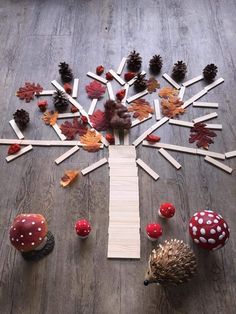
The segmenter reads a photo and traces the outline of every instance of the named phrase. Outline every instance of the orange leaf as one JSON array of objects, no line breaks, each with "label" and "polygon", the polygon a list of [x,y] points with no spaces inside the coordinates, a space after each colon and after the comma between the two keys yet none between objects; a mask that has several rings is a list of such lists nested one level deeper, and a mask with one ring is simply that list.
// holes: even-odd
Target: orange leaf
[{"label": "orange leaf", "polygon": [[46,111],[48,112],[45,112],[42,118],[42,119],[45,123],[47,125],[53,126],[57,121],[58,116],[58,112],[50,111]]},{"label": "orange leaf", "polygon": [[136,118],[138,118],[140,121],[147,117],[154,112],[154,110],[150,105],[145,99],[138,99],[133,102],[128,109],[129,112],[134,112],[133,116]]},{"label": "orange leaf", "polygon": [[159,96],[162,98],[167,98],[171,96],[176,96],[178,95],[178,91],[175,89],[171,87],[166,86],[168,87],[163,87],[159,92]]},{"label": "orange leaf", "polygon": [[66,171],[64,175],[61,179],[60,183],[62,187],[66,187],[71,184],[71,183],[75,181],[75,180],[78,176],[79,175],[79,171],[71,170],[67,170],[69,171]]},{"label": "orange leaf", "polygon": [[95,152],[99,150],[100,149],[102,136],[94,130],[93,129],[89,129],[86,134],[80,137],[80,140],[83,145],[84,143],[83,149],[90,152]]},{"label": "orange leaf", "polygon": [[150,94],[156,91],[156,89],[159,89],[160,88],[160,84],[154,77],[150,77],[148,81],[147,82],[147,89],[149,93]]},{"label": "orange leaf", "polygon": [[180,106],[184,103],[177,97],[171,97],[168,99],[162,99],[161,103],[162,109],[162,111],[163,115],[168,117],[173,118],[178,115],[181,114],[182,114],[186,111]]}]

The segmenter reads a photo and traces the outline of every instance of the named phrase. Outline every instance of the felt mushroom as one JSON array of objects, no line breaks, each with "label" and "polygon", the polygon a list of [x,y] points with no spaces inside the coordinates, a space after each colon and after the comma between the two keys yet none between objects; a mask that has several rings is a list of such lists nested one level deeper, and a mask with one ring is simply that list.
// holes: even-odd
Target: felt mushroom
[{"label": "felt mushroom", "polygon": [[51,252],[54,246],[54,237],[48,229],[47,223],[44,217],[40,214],[20,214],[14,219],[13,223],[10,228],[10,232],[9,234],[11,243],[15,248],[21,252],[23,257],[28,260],[38,260],[47,255]]},{"label": "felt mushroom", "polygon": [[152,241],[156,241],[162,234],[162,228],[160,224],[156,223],[151,223],[146,226],[146,232],[148,239]]},{"label": "felt mushroom", "polygon": [[189,225],[189,232],[194,242],[199,246],[205,249],[210,250],[217,250],[225,245],[229,238],[230,230],[227,223],[222,217],[222,216],[217,213],[210,210],[202,210],[194,214],[190,220]]},{"label": "felt mushroom", "polygon": [[158,212],[159,216],[162,218],[172,218],[174,216],[175,212],[175,208],[173,204],[168,202],[161,204],[160,208]]},{"label": "felt mushroom", "polygon": [[75,225],[75,229],[78,236],[82,239],[86,239],[91,231],[91,226],[89,222],[87,220],[83,219],[82,220],[78,220]]}]

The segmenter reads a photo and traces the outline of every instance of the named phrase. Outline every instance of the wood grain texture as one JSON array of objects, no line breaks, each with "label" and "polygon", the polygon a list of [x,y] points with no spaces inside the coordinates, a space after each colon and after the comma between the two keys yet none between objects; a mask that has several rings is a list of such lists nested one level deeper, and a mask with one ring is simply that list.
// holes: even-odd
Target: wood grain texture
[{"label": "wood grain texture", "polygon": [[[235,313],[236,276],[235,205],[236,198],[235,171],[230,175],[205,162],[204,157],[172,152],[173,157],[183,166],[178,172],[153,149],[139,145],[136,155],[161,176],[156,182],[141,170],[139,176],[141,239],[141,259],[136,261],[126,260],[110,260],[106,259],[107,245],[109,195],[109,174],[107,164],[84,177],[81,177],[69,189],[62,189],[58,182],[66,169],[82,169],[108,155],[106,148],[96,153],[89,153],[82,150],[56,167],[54,160],[66,151],[64,147],[35,147],[31,152],[9,163],[5,161],[7,146],[0,146],[1,197],[0,202],[0,312],[4,314],[132,314],[188,314]],[[23,0],[15,1],[5,0],[0,2],[0,86],[1,90],[0,107],[0,138],[14,138],[15,134],[9,125],[13,112],[22,108],[30,112],[31,123],[24,133],[26,139],[58,140],[56,133],[41,122],[41,114],[36,107],[37,99],[27,104],[15,97],[15,91],[27,81],[38,82],[47,90],[53,89],[49,81],[59,80],[58,63],[64,61],[70,63],[76,77],[80,78],[78,100],[87,112],[91,103],[85,92],[85,85],[92,80],[85,75],[89,71],[95,72],[96,66],[103,63],[106,69],[117,69],[121,60],[134,48],[143,56],[143,68],[147,73],[149,59],[155,54],[160,54],[164,61],[162,73],[156,77],[163,86],[169,85],[160,75],[171,72],[174,63],[178,60],[184,60],[188,66],[186,81],[201,74],[202,69],[209,63],[216,63],[219,69],[218,77],[223,77],[226,81],[204,95],[200,101],[219,103],[217,123],[222,123],[224,129],[217,134],[212,150],[218,152],[235,151],[236,135],[235,85],[236,57],[235,25],[236,1],[204,0],[128,1],[122,0],[52,1]],[[185,240],[192,247],[198,258],[198,274],[189,284],[176,288],[164,288],[155,285],[144,287],[143,281],[149,255],[154,244],[148,241],[145,235],[145,225],[151,221],[159,221],[163,227],[162,241],[174,237]],[[8,238],[8,229],[16,214],[23,212],[42,213],[48,219],[49,227],[55,237],[56,243],[53,253],[38,263],[26,263],[10,244]],[[197,248],[189,238],[187,224],[189,219],[197,209],[208,207],[221,213],[229,223],[231,230],[231,237],[225,248],[210,254]],[[171,126],[167,122],[154,132],[163,142],[175,145],[188,146],[189,129]],[[79,240],[74,231],[74,224],[78,218],[87,218],[91,223],[93,229],[89,238],[83,242]],[[175,217],[166,223],[157,216],[158,206],[165,201],[173,202],[177,209]],[[209,109],[195,108],[189,105],[182,120],[190,121],[194,118],[209,113]],[[154,118],[131,129],[130,144],[154,123]],[[202,80],[186,88],[183,101],[187,100],[208,85]],[[236,169],[236,158],[227,159],[227,165]],[[114,92],[122,88],[113,79],[112,84]],[[49,108],[53,109],[51,96],[41,96],[49,101]],[[97,109],[103,109],[103,100],[98,100]],[[157,94],[144,97],[152,102]],[[128,98],[136,93],[130,86]]]}]

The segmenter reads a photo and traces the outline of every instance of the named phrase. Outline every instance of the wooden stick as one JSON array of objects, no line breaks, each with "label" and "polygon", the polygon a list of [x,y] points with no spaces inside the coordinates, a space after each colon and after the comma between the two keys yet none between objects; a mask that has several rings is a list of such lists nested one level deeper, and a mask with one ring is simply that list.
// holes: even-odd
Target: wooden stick
[{"label": "wooden stick", "polygon": [[207,94],[207,90],[204,89],[202,90],[190,98],[186,101],[184,103],[181,107],[184,109],[188,107],[190,105],[195,101],[199,99],[206,94]]},{"label": "wooden stick", "polygon": [[107,83],[107,87],[108,95],[110,100],[115,100],[115,97],[113,91],[112,86],[110,82]]},{"label": "wooden stick", "polygon": [[145,163],[140,159],[137,159],[136,162],[140,167],[144,170],[155,180],[157,180],[159,177],[159,175],[154,171]]},{"label": "wooden stick", "polygon": [[75,98],[77,98],[78,92],[79,79],[77,78],[75,78],[74,81],[72,93],[72,97]]},{"label": "wooden stick", "polygon": [[152,118],[152,114],[148,114],[150,115],[142,120],[136,119],[132,121],[132,123],[131,128],[137,125],[146,121],[147,120]]},{"label": "wooden stick", "polygon": [[114,131],[115,145],[120,145],[120,142],[119,131],[115,129]]},{"label": "wooden stick", "polygon": [[66,140],[66,136],[63,134],[62,134],[61,130],[56,122],[53,126],[52,126],[55,131],[61,140],[64,141]]},{"label": "wooden stick", "polygon": [[236,157],[236,150],[234,151],[232,151],[225,153],[225,157],[228,158]]},{"label": "wooden stick", "polygon": [[98,101],[98,99],[93,99],[90,106],[88,113],[88,115],[92,115],[94,112],[96,105]]},{"label": "wooden stick", "polygon": [[218,108],[218,103],[202,102],[193,102],[193,107],[197,107],[210,108]]},{"label": "wooden stick", "polygon": [[127,102],[130,103],[137,99],[138,99],[148,94],[148,92],[149,91],[145,90],[132,96],[127,99]]},{"label": "wooden stick", "polygon": [[129,88],[129,84],[126,83],[124,87],[125,91],[125,95],[121,102],[125,107],[126,105],[126,104]]},{"label": "wooden stick", "polygon": [[123,86],[124,84],[125,86],[125,81],[118,75],[117,74],[114,70],[111,69],[107,72],[111,72],[110,73],[113,77],[119,84]]},{"label": "wooden stick", "polygon": [[79,117],[80,115],[80,113],[78,112],[74,112],[76,113],[64,113],[58,114],[58,118],[57,116],[58,119],[63,119],[70,118]]},{"label": "wooden stick", "polygon": [[160,150],[159,148],[159,153],[171,163],[176,169],[180,169],[181,167],[181,166],[167,151],[162,148]]},{"label": "wooden stick", "polygon": [[199,76],[193,78],[183,83],[182,85],[185,87],[189,86],[203,79],[204,78],[203,75],[199,75]]},{"label": "wooden stick", "polygon": [[55,158],[55,163],[58,165],[59,164],[69,157],[80,149],[78,146],[75,146],[73,147],[66,152],[56,159]]},{"label": "wooden stick", "polygon": [[208,114],[195,119],[193,119],[194,124],[195,123],[198,123],[212,119],[217,117],[219,115],[215,112]]},{"label": "wooden stick", "polygon": [[15,122],[15,120],[13,119],[9,121],[9,123],[11,126],[16,135],[17,135],[18,139],[24,139],[24,136]]},{"label": "wooden stick", "polygon": [[[129,86],[132,86],[136,80],[137,78],[137,76],[134,77],[134,78],[129,81],[128,82]],[[144,71],[143,71],[139,74],[144,75],[147,73]]]},{"label": "wooden stick", "polygon": [[126,62],[127,58],[125,57],[123,57],[118,68],[116,73],[118,74],[116,75],[121,75],[122,72]]},{"label": "wooden stick", "polygon": [[203,159],[206,161],[223,170],[226,172],[231,174],[233,170],[233,169],[226,165],[221,162],[218,161],[213,158],[212,158],[208,156],[207,156]]},{"label": "wooden stick", "polygon": [[220,124],[206,124],[206,126],[205,127],[209,129],[222,130],[222,125]]},{"label": "wooden stick", "polygon": [[183,100],[183,98],[186,88],[185,86],[182,86],[179,92],[178,96],[181,101]]},{"label": "wooden stick", "polygon": [[161,76],[167,81],[175,88],[179,90],[181,87],[178,83],[171,78],[167,73],[166,73]]},{"label": "wooden stick", "polygon": [[220,78],[218,79],[212,83],[206,86],[205,89],[207,91],[212,90],[210,89],[214,88],[224,82],[224,79],[222,78]]},{"label": "wooden stick", "polygon": [[193,154],[197,154],[197,149],[191,148],[192,147],[187,147],[175,145],[163,143],[153,143],[153,144],[147,141],[143,141],[143,144],[141,145],[156,148],[163,148],[169,150],[177,151],[180,152]]},{"label": "wooden stick", "polygon": [[103,158],[97,162],[94,163],[86,168],[85,168],[81,171],[82,175],[85,175],[96,169],[101,166],[107,163],[109,161],[105,158]]},{"label": "wooden stick", "polygon": [[158,99],[155,99],[154,102],[155,114],[157,122],[158,121],[162,118],[161,117],[160,104]]},{"label": "wooden stick", "polygon": [[194,125],[194,123],[192,122],[180,120],[173,119],[169,119],[169,124],[177,125],[179,126],[188,127],[192,128]]},{"label": "wooden stick", "polygon": [[25,147],[20,149],[21,150],[16,153],[17,154],[7,156],[6,159],[7,162],[9,162],[17,158],[33,149],[32,145],[29,145]]},{"label": "wooden stick", "polygon": [[43,91],[38,93],[37,96],[51,96],[57,91],[55,90],[43,90]]},{"label": "wooden stick", "polygon": [[206,150],[201,149],[197,149],[197,153],[198,155],[209,156],[215,158],[224,160],[225,158],[225,154],[218,153]]},{"label": "wooden stick", "polygon": [[93,73],[89,71],[88,73],[87,71],[87,76],[89,76],[89,77],[94,79],[98,81],[103,84],[107,84],[108,81],[105,79],[101,77],[96,74]]}]

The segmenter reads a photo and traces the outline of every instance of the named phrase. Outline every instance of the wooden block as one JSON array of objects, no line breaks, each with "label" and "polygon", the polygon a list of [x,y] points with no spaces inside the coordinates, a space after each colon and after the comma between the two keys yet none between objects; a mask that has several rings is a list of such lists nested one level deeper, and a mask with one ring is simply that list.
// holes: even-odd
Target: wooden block
[{"label": "wooden block", "polygon": [[209,156],[207,156],[203,159],[206,161],[223,170],[228,173],[232,173],[233,169],[226,165],[221,162],[220,162]]},{"label": "wooden block", "polygon": [[182,85],[185,87],[189,86],[203,79],[204,78],[203,75],[199,75],[199,76],[193,78],[183,83]]},{"label": "wooden block", "polygon": [[195,123],[198,123],[212,119],[217,117],[219,115],[215,112],[208,114],[195,119],[193,119],[194,124]]},{"label": "wooden block", "polygon": [[198,155],[209,156],[215,158],[224,160],[225,158],[225,154],[218,153],[206,150],[201,149],[197,149],[197,153]]},{"label": "wooden block", "polygon": [[167,151],[162,148],[160,150],[159,148],[159,153],[171,163],[176,169],[180,169],[181,167],[181,166]]},{"label": "wooden block", "polygon": [[181,86],[178,96],[181,101],[183,100],[184,95],[186,88],[185,86]]},{"label": "wooden block", "polygon": [[110,177],[115,176],[115,177],[126,176],[130,176],[135,177],[133,176],[137,177],[138,174],[137,169],[138,168],[128,168],[130,169],[124,168],[119,168],[121,169],[115,168],[110,168],[110,172],[109,175]]},{"label": "wooden block", "polygon": [[11,126],[16,135],[17,135],[18,139],[24,139],[24,136],[15,122],[15,120],[13,119],[9,121],[9,123]]},{"label": "wooden block", "polygon": [[79,79],[77,78],[74,79],[74,80],[72,92],[72,96],[73,98],[77,98],[78,92]]},{"label": "wooden block", "polygon": [[[137,78],[137,76],[134,77],[134,78],[129,81],[128,82],[129,86],[132,86],[136,80]],[[143,71],[139,74],[144,75],[147,73],[144,71]]]},{"label": "wooden block", "polygon": [[130,103],[137,99],[141,98],[142,97],[143,97],[149,93],[147,92],[149,91],[145,90],[132,96],[127,99],[127,102]]},{"label": "wooden block", "polygon": [[87,71],[87,76],[89,76],[89,77],[94,79],[98,81],[103,84],[107,84],[108,81],[105,79],[101,77],[96,74],[89,71],[88,73]]},{"label": "wooden block", "polygon": [[207,90],[204,89],[202,90],[196,94],[186,101],[184,103],[181,107],[184,109],[186,108],[194,102],[199,99],[206,94],[207,94]]},{"label": "wooden block", "polygon": [[81,171],[82,175],[85,175],[96,169],[101,166],[107,163],[108,162],[106,158],[102,158],[102,159],[97,162],[96,162],[91,165],[87,167],[82,170]]},{"label": "wooden block", "polygon": [[55,162],[57,165],[64,161],[66,159],[79,150],[79,147],[77,146],[75,146],[73,147],[69,150],[56,159]]},{"label": "wooden block", "polygon": [[206,86],[205,89],[206,90],[208,91],[214,88],[224,82],[224,79],[222,78],[220,78],[218,79],[212,83]]},{"label": "wooden block", "polygon": [[158,121],[162,118],[161,117],[160,104],[158,99],[155,99],[154,102],[155,114],[157,122]]},{"label": "wooden block", "polygon": [[147,136],[148,135],[155,131],[157,129],[162,125],[168,121],[170,119],[167,117],[163,117],[162,119],[157,122],[151,127],[138,137],[133,143],[133,144],[135,147],[139,145]]},{"label": "wooden block", "polygon": [[117,74],[114,70],[111,69],[107,72],[111,72],[110,73],[113,77],[119,84],[123,86],[124,84],[125,86],[125,81],[118,75]]},{"label": "wooden block", "polygon": [[129,131],[128,130],[124,130],[124,145],[129,145]]},{"label": "wooden block", "polygon": [[206,126],[205,127],[209,129],[220,130],[222,130],[222,125],[220,124],[206,124]]},{"label": "wooden block", "polygon": [[155,180],[157,180],[159,177],[159,175],[154,171],[145,163],[140,159],[137,159],[136,161],[139,166],[144,170]]},{"label": "wooden block", "polygon": [[142,120],[139,120],[138,118],[132,121],[132,123],[131,128],[146,121],[147,120],[152,118],[152,114],[148,114],[150,115]]},{"label": "wooden block", "polygon": [[197,107],[210,108],[218,108],[218,103],[202,102],[193,102],[193,107]]},{"label": "wooden block", "polygon": [[193,148],[189,147],[187,147],[175,145],[163,143],[155,143],[151,144],[151,143],[147,141],[143,141],[143,144],[141,145],[156,148],[163,148],[169,150],[177,151],[180,152],[193,154],[197,154],[197,150]]},{"label": "wooden block", "polygon": [[15,154],[14,155],[10,155],[6,157],[6,161],[9,162],[17,158],[33,149],[32,145],[29,145],[23,148],[21,148],[21,150]]},{"label": "wooden block", "polygon": [[58,119],[64,119],[78,117],[80,116],[80,113],[78,112],[74,112],[76,113],[64,113],[58,114]]},{"label": "wooden block", "polygon": [[93,99],[90,106],[88,113],[88,115],[92,115],[94,112],[96,105],[98,101],[98,99]]},{"label": "wooden block", "polygon": [[169,119],[169,124],[177,125],[179,126],[188,127],[192,128],[194,124],[193,122],[185,121],[181,120]]},{"label": "wooden block", "polygon": [[52,126],[55,131],[61,140],[64,141],[66,140],[66,136],[63,134],[62,133],[57,123],[56,123]]},{"label": "wooden block", "polygon": [[126,83],[124,87],[125,91],[125,95],[121,102],[125,107],[126,105],[126,104],[129,88],[129,84]]},{"label": "wooden block", "polygon": [[55,90],[43,90],[43,91],[38,93],[37,96],[51,96],[57,91]]},{"label": "wooden block", "polygon": [[161,76],[167,81],[175,88],[179,90],[181,87],[178,83],[173,80],[167,73],[166,73]]},{"label": "wooden block", "polygon": [[234,151],[232,151],[225,153],[225,157],[228,158],[236,157],[236,150]]},{"label": "wooden block", "polygon": [[109,148],[109,157],[112,158],[112,157],[117,158],[136,158],[136,151],[134,146],[114,145],[110,145]]},{"label": "wooden block", "polygon": [[122,72],[126,62],[127,58],[125,57],[123,57],[118,68],[116,73],[119,75],[121,75]]},{"label": "wooden block", "polygon": [[120,145],[120,141],[119,130],[116,130],[115,128],[114,133],[115,145]]},{"label": "wooden block", "polygon": [[113,91],[112,86],[110,82],[107,83],[107,87],[108,95],[110,100],[115,100],[115,97]]}]

